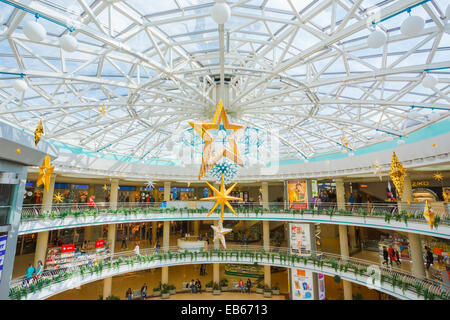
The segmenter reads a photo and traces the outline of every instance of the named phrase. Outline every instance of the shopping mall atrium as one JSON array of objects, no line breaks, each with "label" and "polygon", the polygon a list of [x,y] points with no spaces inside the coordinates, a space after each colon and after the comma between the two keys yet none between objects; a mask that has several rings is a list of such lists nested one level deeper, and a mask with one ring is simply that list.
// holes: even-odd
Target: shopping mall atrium
[{"label": "shopping mall atrium", "polygon": [[102,0],[0,0],[0,300],[450,300],[450,2],[446,0]]}]

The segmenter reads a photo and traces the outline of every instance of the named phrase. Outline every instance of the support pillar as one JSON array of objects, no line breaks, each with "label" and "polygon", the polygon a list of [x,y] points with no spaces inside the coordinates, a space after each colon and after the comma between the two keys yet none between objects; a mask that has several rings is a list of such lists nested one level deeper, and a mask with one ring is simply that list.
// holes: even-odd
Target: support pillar
[{"label": "support pillar", "polygon": [[262,194],[263,208],[265,209],[269,209],[269,193],[268,182],[262,182]]},{"label": "support pillar", "polygon": [[[36,266],[39,260],[43,263],[43,266],[45,266],[45,261],[48,242],[49,236],[49,231],[45,231],[43,232],[39,232],[37,236],[37,241],[34,259],[34,265]],[[51,174],[50,183],[47,193],[44,187],[43,193],[42,210],[50,212],[52,208],[54,189],[56,178],[56,174]]]},{"label": "support pillar", "polygon": [[200,222],[199,220],[195,220],[193,223],[194,223],[194,235],[198,236],[200,235],[199,231],[200,227]]},{"label": "support pillar", "polygon": [[408,205],[407,203],[410,202],[410,204],[413,200],[412,191],[412,185],[411,180],[408,174],[405,177],[403,191],[402,198],[398,200],[398,210],[399,214],[402,210],[406,210]]},{"label": "support pillar", "polygon": [[356,231],[354,226],[349,226],[350,242],[350,247],[352,248],[356,248],[357,245],[356,240]]},{"label": "support pillar", "polygon": [[311,203],[312,195],[312,184],[310,179],[306,180],[306,197],[307,207],[308,209],[312,209]]},{"label": "support pillar", "polygon": [[171,182],[164,182],[164,201],[170,201],[171,186]]},{"label": "support pillar", "polygon": [[114,210],[117,210],[118,195],[119,183],[119,179],[113,179],[111,180],[110,191],[110,208]]},{"label": "support pillar", "polygon": [[422,251],[422,247],[419,234],[412,233],[408,233],[409,244],[411,253],[411,257],[412,267],[411,265],[412,273],[413,275],[419,277],[424,277],[426,276]]},{"label": "support pillar", "polygon": [[112,284],[112,277],[109,277],[104,279],[103,292],[103,300],[106,300],[107,297],[111,296]]},{"label": "support pillar", "polygon": [[[166,252],[169,250],[170,242],[170,222],[168,221],[164,221],[163,230],[163,242],[162,247],[163,245],[163,251]],[[161,283],[164,284],[168,284],[168,267],[166,266],[167,267],[162,267],[162,276]]]},{"label": "support pillar", "polygon": [[[265,252],[270,250],[270,221],[263,221],[263,244]],[[271,288],[271,267],[265,264],[264,269],[264,284],[269,288]]]},{"label": "support pillar", "polygon": [[152,242],[156,243],[157,239],[157,231],[158,225],[156,221],[152,222]]},{"label": "support pillar", "polygon": [[[347,226],[343,225],[339,225],[339,229],[340,251],[342,258],[349,257],[349,252],[347,230]],[[336,193],[337,203],[338,209],[345,209],[345,192],[344,181],[341,177],[335,180],[336,186]],[[350,281],[342,280],[343,284],[344,298],[346,300],[352,300],[352,286]]]}]

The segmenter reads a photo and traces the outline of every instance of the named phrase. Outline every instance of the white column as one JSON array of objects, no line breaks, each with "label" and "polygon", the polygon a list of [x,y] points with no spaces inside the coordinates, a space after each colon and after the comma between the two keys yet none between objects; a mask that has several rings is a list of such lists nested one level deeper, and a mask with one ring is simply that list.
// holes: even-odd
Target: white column
[{"label": "white column", "polygon": [[[339,225],[339,230],[340,248],[340,252],[342,257],[349,257],[348,239],[347,236],[347,227],[344,225]],[[343,280],[344,298],[346,300],[352,300],[352,287],[351,282],[345,281],[347,280]]]},{"label": "white column", "polygon": [[105,299],[109,296],[111,296],[112,284],[112,277],[109,277],[104,279],[103,292],[103,300],[107,300]]},{"label": "white column", "polygon": [[113,179],[111,180],[110,193],[110,205],[111,209],[115,210],[117,209],[118,195],[119,183],[119,179]]},{"label": "white column", "polygon": [[312,187],[311,180],[307,179],[309,180],[306,180],[306,194],[307,208],[310,209],[311,209],[311,205],[312,191]]},{"label": "white column", "polygon": [[338,209],[345,209],[345,195],[344,180],[341,178],[337,178],[336,180],[335,178],[336,190],[336,197]]},{"label": "white column", "polygon": [[411,253],[412,268],[411,266],[413,276],[424,277],[426,276],[423,257],[422,251],[422,247],[419,234],[412,233],[408,233],[409,244]]},{"label": "white column", "polygon": [[269,209],[269,193],[268,182],[262,182],[262,192],[263,208],[265,209]]},{"label": "white column", "polygon": [[[263,244],[265,252],[270,250],[270,222],[268,221],[263,221]],[[265,264],[264,269],[264,284],[270,288],[271,288],[271,267]]]},{"label": "white column", "polygon": [[[48,242],[49,235],[49,231],[38,232],[35,254],[34,259],[34,265],[37,265],[38,261],[42,262],[43,266],[45,266],[45,261]],[[47,193],[44,187],[43,193],[42,210],[45,211],[51,211],[53,199],[54,189],[56,178],[56,174],[51,174],[50,183]]]},{"label": "white column", "polygon": [[171,190],[170,192],[171,186],[171,182],[164,182],[164,201],[170,201],[170,196]]}]

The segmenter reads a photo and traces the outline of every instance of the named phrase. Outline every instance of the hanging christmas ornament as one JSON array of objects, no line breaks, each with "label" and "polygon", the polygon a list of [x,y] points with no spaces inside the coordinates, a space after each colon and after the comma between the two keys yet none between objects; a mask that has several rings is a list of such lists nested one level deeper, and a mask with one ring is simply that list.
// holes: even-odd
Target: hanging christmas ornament
[{"label": "hanging christmas ornament", "polygon": [[232,182],[236,177],[238,173],[238,165],[235,164],[229,161],[224,161],[217,164],[208,172],[208,176],[209,176],[214,179],[217,183],[221,183],[222,176],[225,184],[228,184]]},{"label": "hanging christmas ornament", "polygon": [[403,166],[399,161],[394,151],[393,153],[390,171],[390,177],[392,180],[399,196],[401,198],[403,194],[403,190],[404,182],[406,174],[406,171]]},{"label": "hanging christmas ornament", "polygon": [[149,179],[146,184],[146,188],[150,189],[154,189],[154,185],[152,180],[150,179]]},{"label": "hanging christmas ornament", "polygon": [[35,144],[36,147],[44,134],[44,132],[42,124],[42,120],[40,120],[40,121],[34,132]]},{"label": "hanging christmas ornament", "polygon": [[228,196],[237,184],[236,182],[233,186],[227,189],[225,189],[224,181],[222,176],[221,182],[220,191],[215,188],[210,184],[206,181],[205,181],[214,193],[215,195],[211,197],[199,199],[202,201],[215,200],[216,202],[210,211],[207,216],[210,216],[220,204],[220,220],[223,220],[224,211],[225,205],[231,210],[233,214],[237,216],[235,211],[229,202],[229,200],[236,200],[243,201],[243,199],[235,197]]},{"label": "hanging christmas ornament", "polygon": [[103,103],[103,106],[98,110],[97,111],[99,114],[98,120],[100,120],[107,112],[105,105]]},{"label": "hanging christmas ornament", "polygon": [[373,173],[379,177],[377,178],[379,178],[381,182],[382,180],[382,178],[381,167],[378,162],[379,161],[375,161],[372,166],[373,170]]},{"label": "hanging christmas ornament", "polygon": [[[237,136],[238,130],[242,129],[243,126],[229,123],[226,111],[221,100],[220,99],[213,117],[212,122],[201,123],[197,122],[188,122],[194,130],[202,139],[205,142],[202,157],[202,163],[200,169],[199,180],[207,174],[210,169],[214,167],[215,164],[224,157],[228,158],[234,163],[243,166],[243,162],[239,152],[237,141]],[[229,147],[222,146],[217,152],[215,149],[215,143],[216,137],[213,136],[211,130],[232,130],[233,132],[228,136],[227,140]]]},{"label": "hanging christmas ornament", "polygon": [[105,191],[106,193],[107,189],[107,185],[105,183],[102,188],[104,192]]},{"label": "hanging christmas ornament", "polygon": [[19,154],[17,155],[21,154],[21,149],[19,148],[16,149],[16,154]]},{"label": "hanging christmas ornament", "polygon": [[424,215],[425,219],[429,225],[430,227],[430,229],[432,229],[434,224],[435,218],[435,214],[433,209],[428,205],[428,201],[426,199],[426,202],[423,215]]},{"label": "hanging christmas ornament", "polygon": [[222,221],[219,221],[218,226],[211,225],[211,229],[212,227],[214,231],[214,237],[213,241],[220,240],[224,248],[226,249],[226,247],[225,234],[226,234],[232,231],[232,229],[223,228],[223,224]]},{"label": "hanging christmas ornament", "polygon": [[62,203],[64,198],[62,194],[58,192],[58,193],[54,195],[54,202],[58,203]]},{"label": "hanging christmas ornament", "polygon": [[49,188],[51,175],[53,173],[54,167],[55,166],[51,166],[50,156],[49,158],[48,154],[44,159],[44,160],[41,167],[39,167],[39,175],[36,184],[36,186],[40,186],[42,183],[47,193]]}]

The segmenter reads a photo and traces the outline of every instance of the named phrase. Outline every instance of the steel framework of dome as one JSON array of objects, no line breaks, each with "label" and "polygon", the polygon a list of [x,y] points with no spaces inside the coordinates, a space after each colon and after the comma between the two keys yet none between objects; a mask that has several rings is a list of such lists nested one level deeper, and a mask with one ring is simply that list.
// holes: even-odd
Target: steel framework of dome
[{"label": "steel framework of dome", "polygon": [[[226,109],[235,122],[263,129],[277,129],[281,143],[280,158],[309,158],[328,153],[342,152],[344,138],[348,143],[348,150],[356,150],[375,143],[405,137],[417,130],[448,117],[450,108],[450,35],[445,0],[228,0],[232,16],[222,29],[212,20],[210,13],[214,0],[165,0],[161,1],[129,0],[118,1],[76,0],[2,1],[0,5],[0,73],[0,119],[31,132],[42,118],[46,138],[97,152],[131,156],[144,160],[151,156],[170,157],[174,133],[189,128],[187,120],[203,120],[209,117],[217,102],[212,93],[221,83],[226,85],[230,96]],[[37,21],[47,29],[47,38],[41,42],[31,41],[23,32],[24,22],[35,19],[36,12],[42,17]],[[409,14],[422,17],[425,21],[425,28],[416,35],[405,36],[399,28]],[[74,28],[72,34],[79,42],[76,52],[68,52],[60,48],[59,38],[71,32],[66,27]],[[368,47],[367,39],[375,27],[387,35],[386,43],[379,48]],[[14,89],[14,81],[22,76],[28,87],[25,91]],[[424,86],[423,79],[431,74],[439,81],[433,86]]]}]

